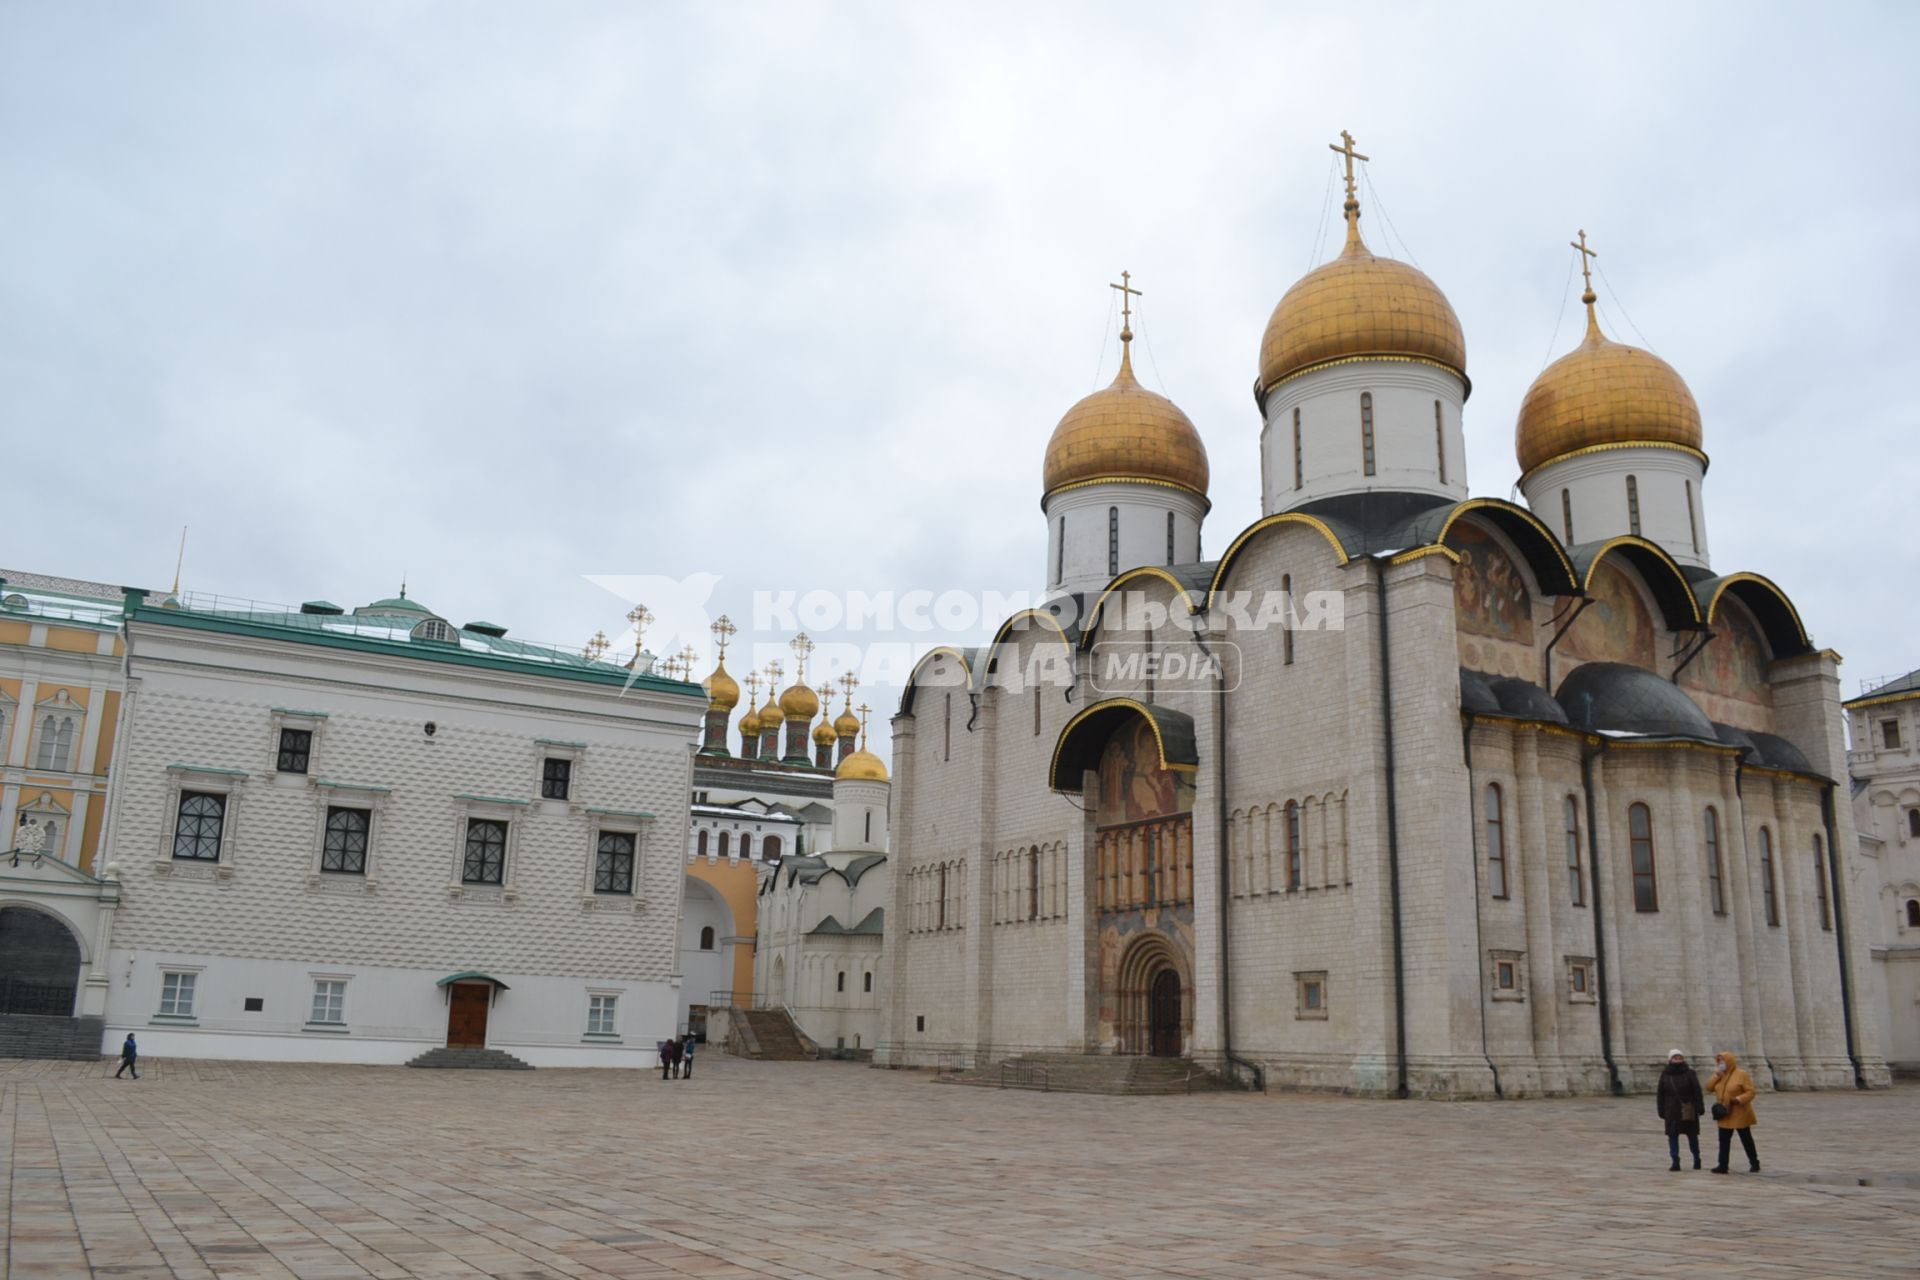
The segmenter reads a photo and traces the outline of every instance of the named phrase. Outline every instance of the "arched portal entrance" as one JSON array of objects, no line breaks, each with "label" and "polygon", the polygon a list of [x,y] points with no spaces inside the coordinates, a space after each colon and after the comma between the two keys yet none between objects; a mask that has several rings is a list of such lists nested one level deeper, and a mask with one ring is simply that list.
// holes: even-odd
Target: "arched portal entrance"
[{"label": "arched portal entrance", "polygon": [[1185,1053],[1192,1027],[1192,992],[1181,938],[1157,930],[1137,934],[1120,954],[1114,978],[1117,1050],[1122,1053],[1177,1057]]},{"label": "arched portal entrance", "polygon": [[71,930],[58,918],[30,907],[10,905],[0,908],[0,1013],[64,1017],[73,1016],[82,962],[81,947]]},{"label": "arched portal entrance", "polygon": [[1149,989],[1149,1052],[1156,1057],[1179,1057],[1183,1046],[1181,1023],[1182,994],[1179,976],[1173,968],[1164,968],[1156,974]]}]

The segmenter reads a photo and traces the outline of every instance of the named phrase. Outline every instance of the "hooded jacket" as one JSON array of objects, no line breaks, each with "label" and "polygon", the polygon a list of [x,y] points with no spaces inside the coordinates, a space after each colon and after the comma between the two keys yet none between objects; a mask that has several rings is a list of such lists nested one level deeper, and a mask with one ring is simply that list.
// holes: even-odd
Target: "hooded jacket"
[{"label": "hooded jacket", "polygon": [[1719,1127],[1726,1129],[1738,1129],[1751,1127],[1757,1122],[1753,1106],[1756,1090],[1750,1073],[1739,1067],[1736,1056],[1728,1051],[1716,1055],[1718,1068],[1706,1086],[1727,1109],[1727,1114],[1718,1120]]}]

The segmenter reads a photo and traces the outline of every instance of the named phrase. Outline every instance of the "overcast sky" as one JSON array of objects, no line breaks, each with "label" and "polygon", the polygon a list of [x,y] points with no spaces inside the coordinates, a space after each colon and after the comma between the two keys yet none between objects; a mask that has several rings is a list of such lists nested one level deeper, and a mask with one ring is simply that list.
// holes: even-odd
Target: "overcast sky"
[{"label": "overcast sky", "polygon": [[[0,404],[9,472],[0,564],[113,582],[168,583],[181,524],[190,525],[185,587],[270,601],[365,603],[400,586],[455,622],[487,617],[523,637],[578,644],[630,607],[589,575],[719,576],[712,603],[746,624],[754,590],[1035,590],[1043,584],[1040,455],[1058,416],[1113,374],[1112,281],[1124,267],[1142,289],[1140,375],[1193,417],[1213,461],[1211,551],[1258,516],[1258,415],[1249,392],[1265,318],[1286,287],[1339,244],[1327,146],[1346,127],[1370,157],[1365,228],[1375,251],[1412,257],[1450,297],[1467,334],[1469,479],[1476,494],[1510,494],[1514,411],[1530,379],[1580,335],[1569,238],[1583,226],[1599,251],[1609,333],[1668,358],[1701,402],[1712,468],[1704,491],[1716,570],[1767,573],[1797,601],[1817,642],[1845,654],[1845,684],[1920,666],[1914,332],[1920,241],[1920,6],[1167,5],[97,4],[3,2],[0,11]],[[897,691],[868,689],[882,719]]]}]

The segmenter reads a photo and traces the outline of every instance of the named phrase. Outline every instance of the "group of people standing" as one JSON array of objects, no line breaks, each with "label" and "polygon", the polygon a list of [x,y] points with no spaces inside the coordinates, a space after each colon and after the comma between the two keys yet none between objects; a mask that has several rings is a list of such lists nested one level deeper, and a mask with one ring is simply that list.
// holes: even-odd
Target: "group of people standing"
[{"label": "group of people standing", "polygon": [[[1701,1114],[1710,1114],[1719,1130],[1718,1163],[1710,1172],[1728,1175],[1732,1140],[1737,1133],[1753,1173],[1760,1172],[1761,1166],[1751,1130],[1756,1121],[1753,1105],[1756,1090],[1751,1075],[1739,1065],[1734,1054],[1723,1051],[1715,1055],[1715,1071],[1704,1087],[1682,1051],[1673,1049],[1656,1090],[1656,1109],[1665,1126],[1673,1172],[1681,1170],[1679,1139],[1687,1137],[1694,1170],[1702,1168],[1699,1140]],[[1709,1109],[1705,1102],[1705,1092],[1711,1092],[1716,1100]]]},{"label": "group of people standing", "polygon": [[662,1079],[690,1079],[697,1041],[694,1033],[688,1032],[677,1038],[661,1042],[660,1053]]}]

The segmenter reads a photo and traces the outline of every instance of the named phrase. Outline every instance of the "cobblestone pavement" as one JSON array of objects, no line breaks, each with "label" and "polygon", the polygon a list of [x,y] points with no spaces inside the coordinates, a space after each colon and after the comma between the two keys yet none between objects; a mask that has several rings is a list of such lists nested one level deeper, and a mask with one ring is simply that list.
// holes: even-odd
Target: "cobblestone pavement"
[{"label": "cobblestone pavement", "polygon": [[709,1055],[689,1082],[613,1071],[483,1072],[149,1061],[139,1082],[111,1079],[111,1064],[0,1062],[0,1168],[10,1193],[0,1211],[9,1279],[220,1277],[933,1277],[1643,1276],[1846,1277],[1916,1275],[1920,1262],[1920,1089],[1761,1097],[1761,1176],[1670,1172],[1650,1099],[1411,1104],[1297,1095],[1117,1099],[971,1089],[849,1064],[755,1063]]}]

